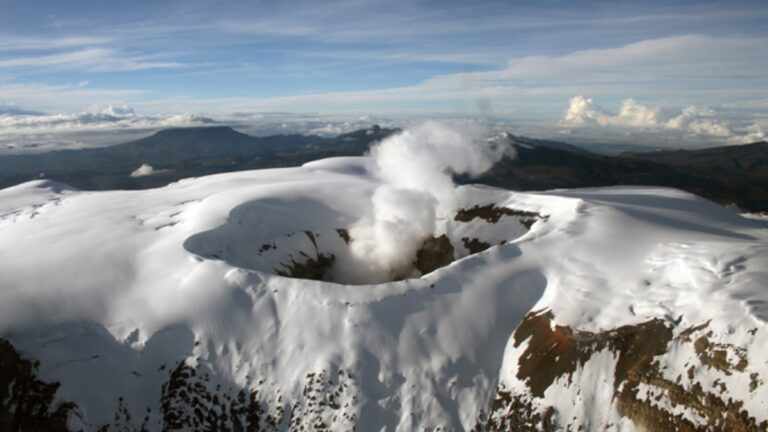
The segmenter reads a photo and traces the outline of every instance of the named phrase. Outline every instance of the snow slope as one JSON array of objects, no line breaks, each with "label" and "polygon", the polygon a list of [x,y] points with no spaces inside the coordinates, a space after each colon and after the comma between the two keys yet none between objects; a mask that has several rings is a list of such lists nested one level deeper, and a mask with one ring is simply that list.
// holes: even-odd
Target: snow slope
[{"label": "snow slope", "polygon": [[[626,409],[611,391],[621,355],[614,345],[599,342],[568,371],[556,373],[542,390],[524,371],[534,338],[515,340],[516,328],[537,314],[551,313],[551,328],[568,327],[575,334],[592,335],[657,319],[673,334],[662,355],[655,355],[660,376],[692,392],[710,393],[740,401],[757,423],[768,420],[768,394],[764,380],[768,375],[768,226],[678,190],[633,187],[524,193],[474,186],[459,187],[460,209],[488,204],[545,215],[528,230],[511,215],[494,222],[443,220],[440,230],[451,238],[458,260],[423,277],[373,285],[348,285],[276,275],[287,254],[333,252],[344,266],[344,230],[371,211],[369,197],[378,184],[363,158],[336,158],[309,163],[302,167],[231,173],[184,180],[155,190],[86,192],[48,181],[34,181],[0,191],[0,337],[8,340],[25,358],[39,361],[38,379],[59,384],[53,404],[74,402],[66,421],[70,429],[95,430],[105,425],[147,430],[251,426],[280,429],[389,430],[495,428],[487,419],[501,419],[512,411],[498,395],[508,392],[527,406],[531,429],[544,428],[545,411],[554,408],[554,423],[595,429],[641,430],[640,419]],[[642,379],[634,396],[702,427],[707,417]],[[459,240],[468,234],[495,246],[471,256]]]}]

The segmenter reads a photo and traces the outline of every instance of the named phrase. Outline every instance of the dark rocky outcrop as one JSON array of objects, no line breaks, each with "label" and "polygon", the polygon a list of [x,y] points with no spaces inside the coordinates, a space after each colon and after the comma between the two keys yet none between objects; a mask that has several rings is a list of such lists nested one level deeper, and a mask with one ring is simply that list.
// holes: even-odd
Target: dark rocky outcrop
[{"label": "dark rocky outcrop", "polygon": [[461,239],[463,244],[470,254],[473,254],[481,252],[491,247],[490,243],[484,242],[480,240],[475,238],[464,237]]},{"label": "dark rocky outcrop", "polygon": [[424,241],[424,242],[417,252],[414,267],[423,275],[431,272],[439,268],[446,266],[454,261],[454,248],[446,235],[442,235],[438,237],[431,237]]},{"label": "dark rocky outcrop", "polygon": [[289,262],[285,263],[281,263],[280,267],[275,269],[276,274],[282,276],[302,279],[317,280],[326,280],[328,276],[328,272],[332,269],[335,259],[334,255],[330,253],[323,253],[319,251],[316,239],[316,234],[311,231],[304,231],[304,234],[309,238],[315,250],[310,254],[303,251],[299,252],[300,257],[294,257],[289,254]]},{"label": "dark rocky outcrop", "polygon": [[[640,430],[665,430],[688,431],[706,430],[723,431],[745,431],[767,430],[768,422],[759,422],[743,408],[743,402],[728,397],[725,383],[719,382],[719,393],[705,391],[698,379],[698,371],[693,365],[685,371],[680,371],[677,380],[666,379],[656,358],[667,354],[674,345],[692,344],[701,364],[707,369],[716,369],[726,374],[743,371],[747,368],[745,349],[727,344],[709,342],[712,332],[696,338],[692,337],[706,328],[707,323],[678,331],[680,320],[674,322],[659,318],[600,332],[577,331],[554,323],[554,316],[551,311],[530,312],[513,335],[515,347],[525,346],[524,352],[519,356],[517,378],[525,383],[530,391],[523,394],[514,394],[501,384],[490,407],[490,413],[481,415],[476,430],[582,430],[586,425],[579,419],[559,419],[553,406],[541,409],[541,404],[535,403],[559,379],[566,378],[570,384],[574,374],[599,351],[608,350],[616,357],[613,387],[614,400],[620,416],[630,419]],[[692,413],[697,418],[705,419],[705,427],[693,423],[682,412]],[[762,390],[763,382],[753,374],[751,392]],[[726,351],[735,352],[736,362],[727,362]],[[640,396],[640,388],[652,389],[652,394]],[[666,410],[663,404],[657,403],[663,397],[672,409]],[[682,382],[683,374],[689,379],[687,384]]]},{"label": "dark rocky outcrop", "polygon": [[66,422],[71,411],[76,410],[75,404],[68,402],[54,404],[54,395],[59,387],[59,383],[48,383],[41,380],[37,377],[39,363],[28,359],[21,355],[8,340],[0,338],[0,431],[67,431]]},{"label": "dark rocky outcrop", "polygon": [[515,217],[529,230],[535,222],[539,220],[545,220],[549,218],[536,212],[532,212],[502,207],[498,207],[492,204],[483,206],[476,206],[465,209],[460,209],[457,213],[454,219],[459,222],[469,222],[477,218],[482,219],[490,223],[496,223],[504,216]]}]

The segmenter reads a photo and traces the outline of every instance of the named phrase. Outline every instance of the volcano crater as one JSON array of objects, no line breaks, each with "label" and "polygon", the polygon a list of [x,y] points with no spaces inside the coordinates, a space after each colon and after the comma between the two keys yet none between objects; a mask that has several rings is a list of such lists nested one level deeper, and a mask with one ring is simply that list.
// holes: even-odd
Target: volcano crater
[{"label": "volcano crater", "polygon": [[547,220],[548,216],[534,212],[491,204],[473,206],[460,209],[449,219],[439,221],[440,230],[421,240],[410,266],[389,272],[387,276],[367,277],[365,262],[353,256],[351,245],[355,240],[350,229],[355,219],[324,206],[302,213],[315,215],[305,228],[279,232],[268,229],[269,223],[264,223],[265,205],[269,208],[269,218],[280,218],[288,209],[276,207],[274,202],[261,203],[257,206],[244,205],[232,210],[226,222],[216,228],[192,235],[183,243],[186,250],[202,259],[223,261],[233,266],[283,277],[313,280],[350,285],[366,285],[421,277],[461,259],[518,239],[524,235],[538,222]]}]

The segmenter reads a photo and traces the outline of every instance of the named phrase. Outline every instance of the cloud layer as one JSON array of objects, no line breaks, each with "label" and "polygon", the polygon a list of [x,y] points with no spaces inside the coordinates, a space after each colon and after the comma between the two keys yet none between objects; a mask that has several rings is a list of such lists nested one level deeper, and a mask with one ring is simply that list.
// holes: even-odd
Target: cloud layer
[{"label": "cloud layer", "polygon": [[206,117],[193,115],[169,115],[163,116],[137,115],[133,108],[125,105],[121,106],[109,105],[101,110],[93,110],[84,112],[48,115],[41,114],[35,115],[0,115],[0,125],[5,133],[16,131],[22,132],[27,129],[39,130],[72,129],[84,130],[82,129],[104,128],[118,129],[127,128],[149,128],[179,126],[187,126],[199,124],[210,124],[216,121]]},{"label": "cloud layer", "polygon": [[681,135],[680,138],[697,139],[719,140],[723,143],[746,143],[766,139],[765,130],[762,123],[757,122],[737,130],[727,121],[719,119],[716,111],[708,107],[688,106],[676,113],[670,114],[660,107],[641,104],[631,98],[623,100],[617,112],[612,113],[595,103],[591,98],[577,96],[570,99],[570,104],[564,116],[559,123],[562,128],[590,130],[599,136],[597,129],[603,128],[619,132],[635,132],[650,134],[671,133]]},{"label": "cloud layer", "polygon": [[[309,19],[300,26],[288,25],[293,16],[280,8],[274,11],[281,19],[273,20],[212,16],[209,21],[167,27],[122,29],[107,36],[82,34],[58,38],[48,49],[39,37],[8,36],[0,45],[0,103],[40,112],[82,112],[92,105],[129,104],[163,119],[177,113],[201,113],[225,121],[235,113],[288,112],[352,118],[370,115],[382,118],[409,115],[428,117],[460,116],[511,119],[528,134],[556,134],[564,100],[576,94],[587,94],[610,102],[636,94],[659,105],[678,107],[674,115],[640,103],[620,107],[618,114],[609,115],[592,106],[563,120],[569,128],[586,130],[590,117],[600,129],[663,130],[683,139],[761,135],[759,120],[768,114],[768,59],[762,53],[768,41],[764,34],[714,35],[691,33],[661,37],[629,36],[569,43],[535,51],[511,49],[507,52],[489,50],[482,55],[487,60],[460,68],[443,66],[463,56],[458,51],[484,51],[480,42],[432,53],[420,46],[407,54],[394,47],[335,46],[356,34],[373,44],[370,34],[362,35],[357,21],[330,30],[325,23]],[[304,38],[317,37],[335,49],[310,40],[298,51],[296,46],[280,47],[280,56],[302,59],[287,69],[274,63],[233,64],[218,57],[206,63],[205,57],[187,56],[173,50],[179,35],[192,29],[212,36],[200,46],[211,50],[217,42],[227,46],[237,34],[243,37]],[[443,16],[439,19],[455,25],[450,32],[457,40],[473,32],[466,20],[489,24],[488,37],[505,30],[499,17],[477,16],[467,8],[458,7],[465,15],[460,19]],[[599,25],[601,20],[584,12],[513,25],[530,29],[563,28],[569,25]],[[397,36],[434,38],[436,29],[431,21],[417,26],[400,16],[404,31]],[[307,120],[315,126],[298,128],[302,132],[331,134],[349,130],[337,123]],[[146,42],[149,34],[170,43],[153,49],[125,43],[136,38]],[[652,22],[647,16],[611,16],[614,22]],[[422,72],[408,73],[418,58],[431,65]],[[59,76],[67,76],[76,83],[50,83]],[[742,107],[728,111],[726,120],[718,117],[729,104]],[[680,107],[714,107],[714,116],[701,108]],[[712,19],[710,10],[699,18]]]},{"label": "cloud layer", "polygon": [[171,127],[186,127],[207,125],[217,123],[208,117],[188,114],[164,115],[139,115],[129,106],[111,106],[78,113],[47,114],[29,113],[20,109],[4,114],[0,111],[0,153],[14,153],[33,152],[114,144],[144,135],[154,130]]},{"label": "cloud layer", "polygon": [[164,69],[185,67],[183,63],[167,61],[156,61],[144,56],[138,56],[124,53],[119,50],[99,47],[94,47],[77,50],[45,55],[20,56],[11,58],[0,59],[0,70],[15,70],[44,69],[47,73],[51,70],[72,70],[98,72],[135,71],[150,69]]}]

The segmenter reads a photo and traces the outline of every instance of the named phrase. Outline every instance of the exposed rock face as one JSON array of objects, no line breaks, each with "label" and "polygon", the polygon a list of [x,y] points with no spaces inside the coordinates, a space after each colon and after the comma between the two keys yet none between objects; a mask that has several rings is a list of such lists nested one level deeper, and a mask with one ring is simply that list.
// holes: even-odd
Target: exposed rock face
[{"label": "exposed rock face", "polygon": [[462,242],[467,249],[469,250],[470,254],[473,254],[481,252],[491,247],[491,244],[480,240],[475,238],[463,237]]},{"label": "exposed rock face", "polygon": [[70,412],[76,408],[74,404],[67,402],[54,404],[54,396],[59,386],[59,383],[47,383],[38,379],[36,375],[39,364],[23,357],[7,339],[0,338],[0,431],[65,431],[67,418]]},{"label": "exposed rock face", "polygon": [[[338,265],[337,254],[347,252],[339,249],[348,247],[353,240],[347,229],[338,228],[333,231],[322,233],[307,230],[294,232],[281,239],[261,245],[258,251],[258,257],[273,255],[280,256],[278,265],[273,268],[275,273],[282,276],[304,279],[331,281],[333,266]],[[484,251],[495,244],[503,244],[513,239],[507,238],[471,237],[452,238],[445,234],[427,238],[417,252],[413,265],[414,273],[424,275],[466,256]],[[500,207],[491,204],[484,206],[476,206],[466,209],[459,209],[452,222],[467,223],[480,219],[488,225],[497,224],[505,215],[515,218],[529,231],[534,223],[541,220],[547,220],[548,216],[537,213],[504,207]],[[284,246],[277,246],[283,241],[297,236],[303,238],[304,246],[297,250],[286,250]],[[333,243],[335,249],[328,249],[328,242],[319,242],[321,236],[337,237],[344,243]],[[458,249],[460,245],[464,245],[465,251]],[[405,276],[397,276],[396,280]],[[475,235],[479,233],[469,233]]]},{"label": "exposed rock face", "polygon": [[[221,382],[204,366],[192,367],[183,359],[170,373],[168,381],[163,384],[160,405],[161,416],[152,418],[160,424],[150,424],[150,411],[144,419],[133,419],[126,410],[122,398],[111,422],[98,427],[99,431],[122,430],[149,430],[178,431],[201,430],[238,431],[331,430],[354,430],[359,402],[355,394],[359,390],[350,372],[340,369],[333,374],[326,370],[307,374],[303,381],[302,396],[297,400],[286,400],[277,392],[262,392],[258,389],[266,387],[265,380],[260,380],[254,389],[244,389]],[[78,407],[70,402],[54,403],[54,395],[59,387],[59,383],[45,383],[36,377],[37,364],[21,356],[7,340],[0,338],[0,431],[68,431],[67,420],[70,415],[78,415]]]},{"label": "exposed rock face", "polygon": [[502,216],[508,216],[517,217],[520,222],[528,229],[538,220],[546,220],[548,217],[535,212],[531,212],[502,207],[498,207],[492,204],[482,206],[475,206],[471,208],[459,210],[455,217],[455,221],[464,222],[469,222],[477,218],[483,219],[490,223],[496,223],[500,220]]},{"label": "exposed rock face", "polygon": [[[286,400],[278,393],[263,392],[258,389],[252,390],[227,388],[220,383],[215,383],[210,375],[182,361],[173,372],[169,381],[162,387],[163,431],[207,430],[238,431],[270,431],[303,430],[307,431],[354,430],[358,398],[353,393],[354,381],[350,374],[340,369],[333,375],[326,370],[308,373],[304,378],[301,398],[294,400]],[[260,380],[256,387],[266,386],[265,381]]]},{"label": "exposed rock face", "polygon": [[427,274],[439,268],[447,265],[454,261],[454,249],[450,241],[446,235],[442,235],[439,237],[430,237],[425,241],[417,252],[416,260],[413,266],[422,274]]},{"label": "exposed rock face", "polygon": [[[280,267],[275,269],[276,274],[283,276],[303,279],[318,280],[325,280],[329,271],[333,266],[335,259],[334,253],[322,253],[318,248],[315,232],[309,231],[304,231],[304,233],[311,242],[314,250],[309,254],[303,251],[299,252],[300,257],[294,257],[289,254],[289,263],[280,263]],[[275,246],[271,249],[277,249]]]},{"label": "exposed rock face", "polygon": [[267,406],[259,398],[258,391],[254,390],[223,388],[221,384],[212,385],[209,375],[181,361],[173,371],[168,382],[163,385],[161,403],[164,431],[183,431],[192,428],[198,430],[221,430],[248,431],[275,430],[278,425],[282,423],[283,412],[279,409],[272,413],[267,412]]},{"label": "exposed rock face", "polygon": [[[728,396],[729,390],[724,382],[716,382],[721,391],[717,394],[703,390],[699,368],[716,369],[725,374],[744,373],[748,365],[745,348],[726,344],[709,342],[712,332],[697,336],[706,331],[708,323],[682,329],[679,322],[658,318],[601,332],[584,332],[555,324],[550,311],[530,312],[514,334],[514,347],[526,347],[518,359],[517,379],[525,383],[529,391],[517,394],[500,384],[488,416],[481,416],[477,430],[580,430],[590,428],[584,419],[562,418],[554,407],[541,404],[546,392],[562,384],[577,385],[575,377],[597,353],[607,350],[614,358],[613,402],[620,417],[628,419],[640,430],[681,430],[755,431],[768,429],[768,422],[759,422],[744,408],[743,403]],[[686,344],[693,346],[698,358],[689,360],[690,369],[670,371],[678,377],[672,380],[662,364],[663,359]],[[762,380],[756,372],[749,375],[751,393],[765,391]]]},{"label": "exposed rock face", "polygon": [[[697,367],[715,369],[727,375],[747,372],[749,364],[744,348],[711,341],[712,333],[707,323],[683,329],[678,321],[658,318],[601,332],[580,331],[556,324],[551,311],[530,312],[513,335],[514,346],[523,350],[518,360],[517,378],[527,386],[526,392],[513,391],[501,383],[487,413],[480,413],[475,431],[521,431],[588,430],[592,427],[582,419],[563,417],[556,408],[542,403],[547,392],[561,384],[578,385],[576,376],[595,355],[606,350],[614,357],[612,392],[616,411],[639,430],[720,431],[748,431],[767,430],[768,422],[757,422],[740,401],[727,397],[728,389],[724,382],[719,383],[722,392],[718,394],[703,390]],[[204,366],[191,366],[183,359],[170,373],[168,380],[162,387],[161,406],[162,431],[189,430],[273,431],[286,430],[353,430],[360,405],[356,395],[359,390],[352,375],[344,370],[312,372],[305,376],[301,398],[285,401],[278,392],[270,392],[263,379],[252,389],[240,389],[217,381]],[[36,364],[22,357],[7,340],[0,339],[0,423],[1,430],[65,431],[68,416],[78,411],[73,403],[52,403],[59,384],[40,381],[36,376]],[[691,345],[696,353],[688,370],[672,371],[678,378],[670,380],[659,360],[683,345]],[[127,411],[118,409],[113,424],[103,425],[102,430],[123,429],[138,422],[127,416]],[[750,373],[750,393],[765,392],[764,380],[756,373]],[[138,430],[146,430],[148,416]]]},{"label": "exposed rock face", "polygon": [[278,275],[295,278],[315,280],[324,280],[328,271],[332,268],[335,258],[333,254],[319,254],[313,257],[302,253],[304,260],[298,261],[291,257],[289,264],[284,263],[280,269],[275,269]]}]

